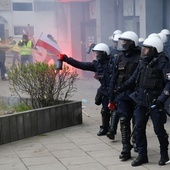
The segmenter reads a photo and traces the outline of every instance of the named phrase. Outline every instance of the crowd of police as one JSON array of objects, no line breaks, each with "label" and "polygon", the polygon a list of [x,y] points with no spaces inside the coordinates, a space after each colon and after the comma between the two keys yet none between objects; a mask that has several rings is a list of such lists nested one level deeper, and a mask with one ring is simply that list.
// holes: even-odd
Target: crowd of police
[{"label": "crowd of police", "polygon": [[[117,132],[117,126],[120,121],[120,126],[122,146],[122,150],[119,157],[121,161],[125,161],[131,159],[131,153],[132,147],[138,153],[138,157],[132,162],[131,166],[139,166],[148,162],[147,148],[146,127],[149,116],[152,121],[154,130],[160,145],[160,159],[158,163],[160,165],[166,165],[166,162],[169,161],[168,148],[169,144],[168,135],[164,127],[167,120],[167,112],[165,109],[165,103],[169,97],[170,93],[170,64],[169,60],[170,56],[170,30],[164,29],[159,33],[151,33],[146,39],[138,37],[136,33],[132,31],[121,32],[120,30],[116,30],[109,38],[113,43],[111,47],[104,43],[92,44],[87,52],[90,53],[91,49],[95,53],[96,59],[91,62],[84,62],[78,61],[73,58],[69,57],[65,54],[60,54],[60,59],[73,66],[80,69],[94,72],[95,73],[94,77],[100,82],[100,86],[97,90],[95,98],[95,105],[102,105],[101,112],[101,116],[102,124],[98,133],[96,134],[99,136],[107,135],[109,139],[114,140]],[[10,35],[9,40],[10,47],[13,55],[13,66],[16,60],[22,64],[33,63],[32,50],[34,45],[27,34],[24,34],[18,44]],[[0,48],[0,67],[2,80],[5,80],[5,54],[4,50]],[[50,34],[48,38],[54,41]],[[46,58],[45,62],[49,62],[49,58]]]},{"label": "crowd of police", "polygon": [[145,39],[139,37],[135,32],[131,31],[121,32],[120,30],[116,30],[109,38],[113,41],[113,45],[110,47],[104,43],[92,44],[91,49],[96,55],[96,59],[91,62],[84,62],[78,61],[71,57],[69,57],[65,54],[61,54],[60,59],[73,66],[80,69],[95,72],[95,77],[101,84],[97,91],[95,102],[96,105],[102,105],[101,112],[102,124],[98,133],[96,134],[99,136],[106,135],[109,139],[114,140],[117,132],[117,125],[120,121],[120,127],[122,143],[122,150],[119,157],[121,161],[125,161],[131,159],[131,151],[133,147],[138,154],[138,157],[130,164],[133,166],[139,166],[145,163],[148,163],[146,131],[146,125],[149,118],[152,119],[154,131],[158,139],[160,146],[160,159],[158,163],[160,165],[166,165],[167,161],[169,161],[168,148],[169,143],[168,140],[168,134],[165,129],[164,126],[167,120],[167,116],[165,108],[165,103],[170,94],[170,65],[169,61],[170,53],[170,31],[164,28],[159,34],[154,33],[150,35]]}]

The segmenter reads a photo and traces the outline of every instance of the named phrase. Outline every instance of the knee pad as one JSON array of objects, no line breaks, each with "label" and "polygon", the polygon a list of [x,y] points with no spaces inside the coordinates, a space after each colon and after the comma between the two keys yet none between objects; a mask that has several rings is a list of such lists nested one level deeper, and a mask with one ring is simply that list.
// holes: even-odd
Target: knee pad
[{"label": "knee pad", "polygon": [[120,122],[121,124],[125,124],[127,122],[127,118],[125,117],[120,117]]}]

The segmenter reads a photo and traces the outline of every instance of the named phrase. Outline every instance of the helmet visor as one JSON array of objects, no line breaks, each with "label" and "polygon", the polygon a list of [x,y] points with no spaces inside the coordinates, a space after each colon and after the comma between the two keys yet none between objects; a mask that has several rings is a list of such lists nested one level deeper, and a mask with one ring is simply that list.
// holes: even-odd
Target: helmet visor
[{"label": "helmet visor", "polygon": [[130,40],[120,39],[118,45],[118,49],[123,51],[127,51],[130,47],[130,43],[131,41]]},{"label": "helmet visor", "polygon": [[142,46],[141,51],[141,58],[146,58],[150,56],[148,56],[150,49],[150,47]]},{"label": "helmet visor", "polygon": [[102,51],[94,51],[96,60],[99,61],[101,61],[102,60],[104,56],[104,52]]}]

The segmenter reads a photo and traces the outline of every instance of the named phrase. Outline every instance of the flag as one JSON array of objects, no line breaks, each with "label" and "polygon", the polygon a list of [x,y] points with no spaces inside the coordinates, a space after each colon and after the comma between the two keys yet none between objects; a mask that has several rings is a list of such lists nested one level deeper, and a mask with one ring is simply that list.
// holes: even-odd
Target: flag
[{"label": "flag", "polygon": [[26,31],[23,29],[23,34],[26,34],[27,35]]},{"label": "flag", "polygon": [[55,54],[55,55],[59,55],[61,52],[61,50],[58,44],[56,44],[58,43],[51,40],[46,36],[48,35],[46,35],[43,33],[42,33],[37,41],[36,46],[38,46],[42,47]]}]

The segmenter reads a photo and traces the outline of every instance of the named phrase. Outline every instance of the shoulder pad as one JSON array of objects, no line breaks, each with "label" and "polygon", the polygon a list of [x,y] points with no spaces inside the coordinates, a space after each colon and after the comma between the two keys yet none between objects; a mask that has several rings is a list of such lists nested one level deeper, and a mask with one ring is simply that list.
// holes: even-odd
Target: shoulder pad
[{"label": "shoulder pad", "polygon": [[169,62],[169,59],[167,55],[163,52],[159,55],[162,55],[160,56],[161,60],[162,60],[166,62]]}]

